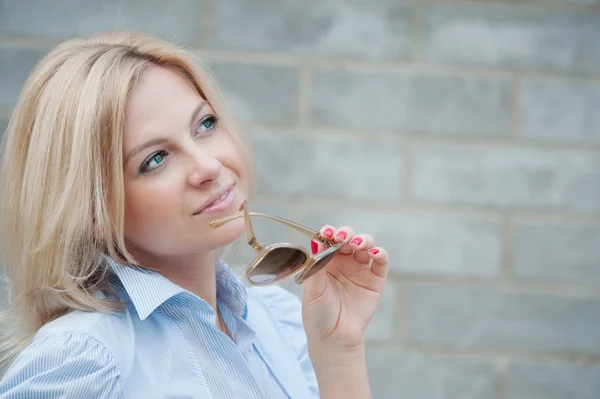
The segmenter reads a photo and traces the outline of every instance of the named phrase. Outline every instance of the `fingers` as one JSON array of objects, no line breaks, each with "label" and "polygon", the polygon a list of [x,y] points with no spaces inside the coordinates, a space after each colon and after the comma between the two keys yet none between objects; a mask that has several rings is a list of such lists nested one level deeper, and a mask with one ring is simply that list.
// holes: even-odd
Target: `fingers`
[{"label": "fingers", "polygon": [[[367,266],[371,263],[371,271],[377,276],[383,278],[387,278],[388,270],[389,256],[386,250],[380,247],[375,247],[375,238],[371,235],[362,233],[357,235],[354,229],[348,226],[344,226],[337,229],[330,225],[326,225],[321,228],[319,232],[325,239],[338,243],[345,243],[338,252],[345,255],[353,255],[357,263]],[[313,254],[320,253],[325,249],[323,245],[313,240],[311,243]]]},{"label": "fingers", "polygon": [[356,234],[353,228],[348,226],[344,226],[339,228],[336,232],[334,236],[334,242],[339,243],[344,243],[344,245],[340,248],[339,253],[343,254],[348,255],[352,254],[354,250],[349,243],[356,235]]},{"label": "fingers", "polygon": [[354,257],[357,262],[364,264],[369,264],[370,258],[368,252],[375,244],[375,240],[371,235],[367,234],[359,234],[352,238],[349,244],[354,252]]},{"label": "fingers", "polygon": [[[356,235],[355,231],[351,227],[345,226],[338,229],[330,225],[325,225],[318,231],[326,240],[331,241],[335,243],[345,243],[341,249],[337,252],[343,254],[348,255],[353,253],[354,249],[348,244]],[[311,249],[314,254],[322,252],[324,250],[324,246],[320,243],[316,241],[311,241]]]},{"label": "fingers", "polygon": [[388,273],[388,269],[389,257],[388,253],[383,248],[379,247],[375,247],[368,250],[368,255],[372,261],[371,271],[377,276],[382,278],[386,278]]},{"label": "fingers", "polygon": [[[336,230],[333,226],[329,225],[324,225],[319,231],[320,235],[329,241],[333,241],[333,238]],[[319,242],[315,241],[311,241],[311,248],[313,255],[321,252],[324,250],[324,246]]]}]

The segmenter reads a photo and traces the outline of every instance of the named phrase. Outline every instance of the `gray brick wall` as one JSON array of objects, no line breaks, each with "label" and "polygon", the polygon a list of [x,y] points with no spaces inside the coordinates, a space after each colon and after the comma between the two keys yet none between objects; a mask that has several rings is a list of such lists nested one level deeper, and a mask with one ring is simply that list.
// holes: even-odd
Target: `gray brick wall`
[{"label": "gray brick wall", "polygon": [[[573,10],[543,8],[538,6],[501,4],[493,1],[488,4],[462,2],[458,4],[434,4],[423,7],[422,14],[422,48],[421,53],[424,61],[438,64],[525,69],[546,69],[568,72],[600,72],[600,43],[596,39],[600,34],[600,14],[581,9]],[[522,3],[537,3],[523,1]]]},{"label": "gray brick wall", "polygon": [[[316,228],[325,223],[354,225],[357,230],[371,232],[392,256],[390,284],[368,331],[368,365],[376,399],[590,399],[600,397],[600,121],[600,0],[260,0],[92,1],[0,1],[0,130],[4,130],[12,106],[28,71],[45,51],[66,37],[126,27],[137,28],[186,45],[211,63],[228,99],[254,141],[259,177],[254,209],[290,218]],[[307,241],[272,223],[257,220],[256,230],[262,241]],[[229,256],[242,262],[252,257],[251,250],[240,244]],[[301,296],[301,288],[285,282],[284,287]]]},{"label": "gray brick wall", "polygon": [[255,52],[275,52],[293,54],[339,56],[361,59],[406,59],[410,57],[412,45],[410,38],[412,28],[411,7],[403,1],[387,0],[373,0],[368,2],[361,0],[332,0],[328,1],[310,0],[305,1],[289,0],[235,0],[235,1],[213,1],[212,44],[214,48]]},{"label": "gray brick wall", "polygon": [[521,100],[519,109],[522,119],[520,132],[525,138],[564,141],[597,141],[600,137],[600,113],[591,105],[600,103],[600,83],[583,80],[573,80],[533,76],[523,79],[520,89]]},{"label": "gray brick wall", "polygon": [[316,69],[313,74],[312,84],[310,88],[310,124],[319,127],[333,127],[364,131],[368,133],[374,130],[392,131],[396,133],[408,132],[447,133],[472,133],[494,135],[505,135],[510,133],[510,81],[504,77],[450,76],[412,72],[389,72],[362,70]]},{"label": "gray brick wall", "polygon": [[373,384],[372,390],[375,398],[425,399],[466,398],[494,398],[500,384],[500,380],[494,363],[490,360],[448,355],[442,355],[424,354],[410,350],[388,349],[379,348],[371,351],[367,354],[367,359],[371,380],[375,381],[384,380],[385,384]]}]

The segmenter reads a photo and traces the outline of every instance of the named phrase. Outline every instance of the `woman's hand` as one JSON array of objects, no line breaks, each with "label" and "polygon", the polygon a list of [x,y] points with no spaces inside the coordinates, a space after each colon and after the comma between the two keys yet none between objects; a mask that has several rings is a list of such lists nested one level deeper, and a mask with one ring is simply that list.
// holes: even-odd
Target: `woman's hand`
[{"label": "woman's hand", "polygon": [[[320,230],[321,235],[329,240],[344,244],[324,269],[305,281],[303,297],[303,320],[309,344],[309,350],[343,352],[364,349],[365,331],[377,307],[384,288],[387,274],[389,257],[385,250],[375,246],[374,238],[367,234],[356,234],[351,227],[342,227],[338,229],[327,225]],[[324,249],[322,245],[312,241],[313,251],[320,252]]]}]

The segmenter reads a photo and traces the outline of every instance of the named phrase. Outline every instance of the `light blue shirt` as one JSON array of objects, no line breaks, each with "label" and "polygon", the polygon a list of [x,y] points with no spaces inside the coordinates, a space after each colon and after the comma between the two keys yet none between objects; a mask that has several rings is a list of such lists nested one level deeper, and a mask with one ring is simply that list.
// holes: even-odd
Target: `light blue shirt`
[{"label": "light blue shirt", "polygon": [[315,374],[307,352],[306,336],[302,325],[300,301],[296,296],[277,286],[247,288],[223,261],[218,263],[217,278],[217,305],[231,334],[232,339],[215,327],[216,314],[206,301],[187,291],[157,273],[136,267],[123,267],[109,259],[114,274],[110,280],[128,306],[119,314],[73,311],[45,325],[36,335],[32,344],[19,355],[0,382],[0,398],[147,398],[319,398],[319,393]]}]

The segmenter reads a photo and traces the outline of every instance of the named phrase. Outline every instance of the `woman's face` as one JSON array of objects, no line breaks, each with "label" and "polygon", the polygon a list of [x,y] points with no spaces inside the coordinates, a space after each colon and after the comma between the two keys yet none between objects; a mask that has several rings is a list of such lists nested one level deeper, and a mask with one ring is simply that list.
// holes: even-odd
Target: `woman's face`
[{"label": "woman's face", "polygon": [[243,220],[235,221],[217,229],[211,229],[208,225],[210,221],[237,212],[244,200],[248,198],[249,182],[243,153],[227,129],[219,122],[215,112],[188,81],[172,70],[160,67],[152,67],[145,72],[132,92],[127,104],[127,123],[123,143],[125,199],[125,236],[129,251],[141,261],[192,256],[210,251],[230,243],[243,233]]}]

